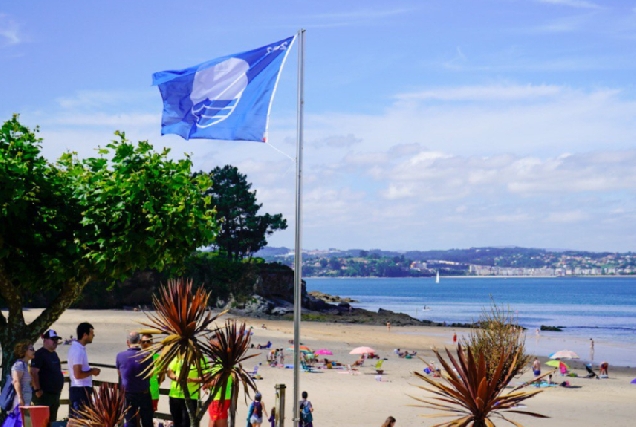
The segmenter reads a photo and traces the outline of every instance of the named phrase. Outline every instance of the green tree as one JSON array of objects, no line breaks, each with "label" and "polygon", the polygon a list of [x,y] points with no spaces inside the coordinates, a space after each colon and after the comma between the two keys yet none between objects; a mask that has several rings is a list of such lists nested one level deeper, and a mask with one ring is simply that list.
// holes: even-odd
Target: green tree
[{"label": "green tree", "polygon": [[262,205],[256,202],[256,190],[250,192],[251,184],[247,180],[247,176],[239,172],[237,168],[227,164],[224,168],[216,167],[209,174],[213,184],[206,190],[205,194],[211,197],[215,205],[221,228],[215,244],[222,253],[226,254],[228,258],[236,260],[251,255],[267,245],[266,237],[271,235],[275,230],[283,230],[287,228],[287,223],[281,214],[269,215],[271,214],[257,215]]},{"label": "green tree", "polygon": [[[168,159],[168,149],[156,153],[148,142],[139,142],[136,146],[128,142],[123,133],[116,132],[118,139],[99,149],[99,156],[80,160],[75,153],[65,153],[54,165],[41,156],[41,139],[36,137],[37,127],[34,131],[26,127],[15,116],[1,126],[0,133],[0,297],[8,310],[8,315],[0,314],[0,344],[2,348],[3,379],[13,358],[12,349],[19,339],[36,340],[78,297],[88,282],[97,280],[110,281],[123,279],[135,269],[178,270],[184,259],[198,247],[211,244],[218,229],[209,198],[202,197],[202,192],[211,185],[208,176],[192,177],[190,158],[177,161]],[[52,301],[32,323],[26,324],[23,313],[24,302],[35,292],[52,291]]]}]

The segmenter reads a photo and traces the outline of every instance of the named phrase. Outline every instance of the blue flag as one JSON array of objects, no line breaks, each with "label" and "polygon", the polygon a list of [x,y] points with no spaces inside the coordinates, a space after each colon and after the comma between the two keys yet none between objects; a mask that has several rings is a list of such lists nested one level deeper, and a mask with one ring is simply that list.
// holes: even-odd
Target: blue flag
[{"label": "blue flag", "polygon": [[178,134],[187,140],[191,138],[256,141],[265,142],[271,105],[281,70],[295,37],[291,37],[253,50],[218,58],[183,70],[157,72],[153,76],[153,85],[158,85],[164,102],[162,118],[162,134]]}]

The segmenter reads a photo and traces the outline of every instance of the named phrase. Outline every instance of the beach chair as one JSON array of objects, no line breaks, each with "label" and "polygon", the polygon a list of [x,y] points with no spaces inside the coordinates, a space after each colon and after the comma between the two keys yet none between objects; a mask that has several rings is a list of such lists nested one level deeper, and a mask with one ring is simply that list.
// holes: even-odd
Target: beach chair
[{"label": "beach chair", "polygon": [[375,364],[374,369],[375,369],[377,374],[381,375],[384,373],[384,369],[382,369],[382,367],[384,360],[380,360]]},{"label": "beach chair", "polygon": [[258,374],[259,365],[256,365],[253,370],[254,371],[247,372],[249,376],[253,379],[259,379],[260,377]]},{"label": "beach chair", "polygon": [[306,372],[314,372],[312,367],[308,366],[306,362],[305,361],[301,361],[301,366],[303,371]]}]

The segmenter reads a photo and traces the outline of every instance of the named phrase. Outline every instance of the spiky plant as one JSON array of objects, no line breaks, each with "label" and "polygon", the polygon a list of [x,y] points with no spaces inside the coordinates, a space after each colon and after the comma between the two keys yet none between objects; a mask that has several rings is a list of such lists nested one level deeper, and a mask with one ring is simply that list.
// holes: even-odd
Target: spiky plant
[{"label": "spiky plant", "polygon": [[504,389],[515,375],[517,359],[523,354],[521,348],[501,352],[495,366],[490,370],[489,361],[482,353],[478,353],[477,361],[471,348],[464,348],[458,343],[456,359],[447,348],[446,353],[451,365],[441,356],[438,350],[433,350],[439,361],[446,371],[444,375],[445,384],[434,380],[418,372],[413,373],[432,387],[417,386],[439,397],[427,398],[412,397],[424,404],[415,406],[438,410],[443,412],[424,416],[429,418],[459,416],[459,418],[439,424],[433,427],[495,427],[492,417],[498,417],[518,427],[522,425],[506,417],[503,413],[510,412],[528,415],[539,418],[548,418],[547,416],[533,412],[514,409],[519,403],[538,394],[542,390],[519,391],[520,387],[515,388],[509,393],[502,395]]},{"label": "spiky plant", "polygon": [[[219,391],[226,390],[231,377],[232,398],[233,400],[230,406],[231,426],[234,427],[239,387],[243,386],[246,402],[250,390],[257,390],[255,382],[242,365],[243,362],[258,355],[258,354],[247,355],[252,340],[244,322],[239,324],[236,320],[228,320],[223,327],[215,330],[209,343],[205,348],[205,352],[214,363],[206,382],[211,391],[208,404]],[[225,392],[220,392],[221,402],[225,401]]]},{"label": "spiky plant", "polygon": [[[478,327],[470,331],[468,337],[462,340],[464,347],[469,347],[474,354],[483,354],[487,362],[489,375],[494,375],[494,370],[500,357],[503,352],[518,353],[515,363],[515,375],[522,372],[530,363],[532,356],[525,353],[525,332],[518,324],[516,316],[512,310],[498,305],[492,300],[492,306],[483,309],[477,323]],[[506,359],[506,363],[511,362],[513,359]],[[504,365],[504,370],[507,371],[508,366]]]},{"label": "spiky plant", "polygon": [[124,393],[116,384],[102,383],[95,393],[93,393],[90,404],[81,406],[69,425],[80,427],[115,427],[123,425],[125,412],[125,398]]},{"label": "spiky plant", "polygon": [[[210,294],[202,288],[193,289],[192,281],[183,279],[168,280],[167,285],[159,290],[159,294],[153,297],[153,304],[156,314],[147,313],[149,322],[142,324],[155,330],[165,336],[150,349],[150,353],[160,353],[151,370],[161,376],[165,375],[171,362],[175,359],[182,360],[183,369],[175,373],[177,381],[181,389],[187,393],[188,387],[188,375],[192,366],[196,367],[198,376],[202,379],[205,375],[205,364],[206,349],[209,345],[210,326],[222,313],[217,316],[213,315],[208,306]],[[191,405],[187,405],[188,412],[192,426],[198,425],[206,408],[201,411]],[[153,372],[147,372],[148,376]]]}]

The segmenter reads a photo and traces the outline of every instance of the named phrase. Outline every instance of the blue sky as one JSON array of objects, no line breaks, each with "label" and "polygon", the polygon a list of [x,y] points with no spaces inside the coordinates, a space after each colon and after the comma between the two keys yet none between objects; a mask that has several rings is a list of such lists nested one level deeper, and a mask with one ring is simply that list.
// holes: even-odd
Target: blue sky
[{"label": "blue sky", "polygon": [[[621,251],[636,250],[636,2],[568,0],[402,1],[238,1],[228,2],[193,1],[187,2],[64,1],[1,2],[0,7],[0,116],[4,120],[19,112],[26,125],[40,125],[45,155],[52,160],[68,149],[87,157],[122,129],[133,140],[148,139],[158,148],[169,146],[176,157],[191,152],[197,171],[230,163],[248,175],[266,212],[283,212],[291,227],[270,237],[271,246],[293,246],[294,166],[290,159],[265,144],[212,141],[185,141],[176,136],[160,136],[161,98],[150,80],[153,72],[188,67],[220,56],[259,47],[306,29],[304,248],[441,249],[499,245]],[[293,50],[282,75],[270,118],[270,144],[293,157],[295,150],[296,54]]]}]

